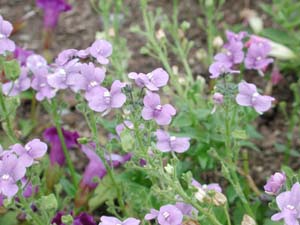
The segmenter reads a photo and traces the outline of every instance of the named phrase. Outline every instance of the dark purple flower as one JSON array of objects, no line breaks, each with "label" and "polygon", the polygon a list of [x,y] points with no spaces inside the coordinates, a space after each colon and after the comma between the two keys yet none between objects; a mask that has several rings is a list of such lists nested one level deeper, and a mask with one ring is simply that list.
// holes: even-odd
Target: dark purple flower
[{"label": "dark purple flower", "polygon": [[85,153],[89,160],[89,164],[87,165],[83,174],[82,183],[82,185],[87,186],[92,189],[96,187],[99,183],[94,181],[94,178],[97,177],[101,179],[106,175],[106,169],[102,161],[95,151],[95,144],[93,143],[88,143],[90,144],[82,145],[82,147],[81,147],[83,152]]},{"label": "dark purple flower", "polygon": [[11,147],[11,150],[16,153],[19,157],[19,159],[23,164],[23,166],[28,167],[29,167],[33,164],[35,160],[40,158],[44,156],[47,151],[47,145],[43,142],[42,142],[38,139],[33,139],[33,140],[27,143],[24,147],[20,144],[16,144]]},{"label": "dark purple flower", "polygon": [[145,96],[143,101],[144,103],[144,107],[142,111],[142,115],[143,119],[148,120],[154,119],[158,125],[167,125],[171,123],[172,117],[176,114],[176,110],[173,106],[169,104],[161,105],[159,95],[151,92],[147,92],[146,96]]},{"label": "dark purple flower", "polygon": [[29,56],[34,54],[34,52],[29,50],[24,49],[18,46],[16,46],[16,48],[14,52],[14,58],[18,60],[19,61],[21,66],[25,66],[26,65],[26,61]]},{"label": "dark purple flower", "polygon": [[79,90],[83,90],[88,91],[95,87],[100,86],[104,79],[106,70],[102,68],[96,67],[95,67],[93,63],[88,63],[90,64],[81,64],[80,69],[80,73],[75,73],[67,77],[67,83],[73,91],[78,92]]},{"label": "dark purple flower", "polygon": [[[65,162],[65,158],[61,144],[57,131],[58,130],[54,127],[50,127],[52,128],[47,128],[43,133],[43,138],[48,141],[49,141],[51,146],[50,153],[50,161],[52,165],[57,164],[61,166],[63,166]],[[62,129],[64,138],[65,138],[66,145],[68,149],[73,148],[78,146],[77,139],[78,137],[79,139],[79,135],[77,132],[73,132],[66,130]]]},{"label": "dark purple flower", "polygon": [[2,85],[2,90],[5,95],[10,96],[15,96],[26,90],[30,88],[31,84],[31,81],[29,77],[28,76],[28,72],[27,68],[23,67],[21,69],[21,73],[18,79],[17,80],[8,82]]},{"label": "dark purple flower", "polygon": [[229,43],[224,47],[224,52],[220,53],[217,54],[214,58],[217,62],[221,62],[227,64],[231,64],[231,66],[242,62],[244,58],[243,45],[241,42],[235,42],[233,41]]},{"label": "dark purple flower", "polygon": [[134,218],[129,218],[123,221],[123,222],[118,219],[114,217],[103,216],[99,219],[101,219],[101,223],[100,221],[99,225],[138,225],[140,224],[140,220],[138,220]]},{"label": "dark purple flower", "polygon": [[52,219],[51,224],[62,225],[66,225],[62,223],[62,216],[66,215],[64,214],[66,213],[60,211],[56,213],[56,214]]},{"label": "dark purple flower", "polygon": [[166,71],[161,68],[158,68],[147,74],[141,73],[138,74],[133,72],[128,74],[128,76],[130,79],[134,79],[136,84],[140,87],[144,87],[148,88],[151,91],[158,91],[160,87],[162,87],[166,85],[168,81],[169,77],[169,76]]},{"label": "dark purple flower", "polygon": [[0,194],[2,194],[10,198],[11,197],[15,195],[18,191],[18,185],[15,183],[24,177],[26,172],[26,168],[23,166],[21,161],[13,154],[9,154],[0,160]]},{"label": "dark purple flower", "polygon": [[73,225],[96,225],[96,221],[95,223],[93,216],[92,216],[87,213],[83,212],[81,213],[77,216],[75,218],[73,222]]},{"label": "dark purple flower", "polygon": [[267,183],[264,187],[264,189],[267,194],[274,195],[278,194],[280,190],[285,183],[286,179],[286,177],[284,173],[277,172],[271,176],[267,182]]},{"label": "dark purple flower", "polygon": [[157,130],[156,133],[157,141],[156,148],[163,152],[167,152],[174,151],[172,152],[182,153],[188,150],[190,146],[189,140],[191,139],[189,138],[183,137],[179,137],[171,136],[166,132],[162,130]]},{"label": "dark purple flower", "polygon": [[287,191],[280,194],[276,197],[276,202],[280,210],[280,212],[275,214],[271,217],[271,220],[275,221],[284,220],[285,224],[288,225],[299,225],[300,213],[300,185],[297,181],[292,187],[290,191]]},{"label": "dark purple flower", "polygon": [[112,47],[111,43],[105,40],[96,40],[91,46],[89,50],[91,56],[92,56],[97,59],[97,60],[100,64],[104,64],[104,65],[109,63],[109,60],[107,59],[112,53]]},{"label": "dark purple flower", "polygon": [[211,79],[215,79],[222,75],[224,75],[230,73],[234,74],[235,73],[240,73],[240,72],[236,70],[232,70],[231,68],[232,64],[231,63],[226,61],[225,62],[219,61],[217,61],[210,65],[209,70],[209,71],[211,75],[210,77]]},{"label": "dark purple flower", "polygon": [[157,218],[158,223],[161,225],[179,225],[181,224],[183,219],[183,215],[181,211],[176,207],[173,205],[172,205],[168,204],[170,205],[165,205],[160,208]]},{"label": "dark purple flower", "polygon": [[118,108],[122,107],[126,100],[126,95],[122,93],[121,89],[126,86],[126,84],[119,81],[120,80],[115,80],[112,85],[110,91],[103,87],[99,86],[97,86],[93,88],[88,92],[86,92],[85,97],[88,102],[89,107],[93,110],[99,112],[107,111],[105,112],[108,113],[111,109],[112,108]]},{"label": "dark purple flower", "polygon": [[236,101],[239,105],[244,106],[248,106],[252,107],[260,114],[270,109],[272,105],[272,101],[276,100],[272,97],[268,96],[263,96],[258,93],[255,85],[244,81],[238,84],[239,92],[237,96],[236,97]]},{"label": "dark purple flower", "polygon": [[43,9],[44,13],[44,27],[46,28],[50,28],[52,29],[56,27],[59,19],[60,14],[63,12],[69,11],[71,8],[71,6],[64,0],[36,0],[36,4],[39,8]]},{"label": "dark purple flower", "polygon": [[36,94],[36,99],[39,101],[41,101],[45,99],[45,98],[49,100],[49,99],[53,98],[56,94],[57,90],[52,87],[48,84],[48,79],[47,81],[48,75],[48,69],[46,68],[40,68],[35,70],[33,78],[31,83],[31,87],[38,92]]},{"label": "dark purple flower", "polygon": [[3,18],[0,14],[0,55],[4,54],[6,51],[13,52],[15,49],[15,44],[11,39],[10,41],[9,37],[13,29],[13,27],[11,23],[3,19]]}]

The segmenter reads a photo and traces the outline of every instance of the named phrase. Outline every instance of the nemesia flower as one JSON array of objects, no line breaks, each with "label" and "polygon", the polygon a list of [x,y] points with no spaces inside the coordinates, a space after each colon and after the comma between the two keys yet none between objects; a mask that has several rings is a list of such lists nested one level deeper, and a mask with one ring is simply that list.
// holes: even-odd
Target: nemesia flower
[{"label": "nemesia flower", "polygon": [[88,92],[86,92],[85,97],[88,102],[89,107],[93,110],[97,112],[101,112],[105,111],[109,112],[112,108],[118,108],[122,107],[126,100],[126,95],[122,93],[121,89],[126,86],[126,84],[119,81],[120,80],[115,80],[112,85],[110,91],[103,87],[99,86],[95,87]]},{"label": "nemesia flower", "polygon": [[120,137],[123,130],[127,128],[132,130],[134,128],[134,124],[130,121],[128,120],[126,120],[122,123],[117,125],[115,129],[117,134],[118,134],[119,138]]},{"label": "nemesia flower", "polygon": [[267,194],[274,195],[278,194],[280,190],[285,183],[286,179],[286,177],[284,173],[277,172],[271,176],[267,182],[267,183],[264,187],[264,189]]},{"label": "nemesia flower", "polygon": [[25,176],[26,170],[27,169],[23,166],[21,161],[13,154],[10,154],[6,156],[0,160],[0,193],[9,198],[14,196],[18,191],[18,185],[15,183]]},{"label": "nemesia flower", "polygon": [[123,156],[118,154],[113,153],[111,154],[105,154],[105,158],[110,165],[111,166],[113,167],[117,167],[123,164],[131,159],[132,155],[132,153],[128,153],[124,155]]},{"label": "nemesia flower", "polygon": [[71,8],[71,6],[64,0],[36,0],[36,4],[39,8],[43,9],[44,13],[44,27],[46,28],[50,28],[52,29],[56,27],[57,25],[60,14],[63,12],[69,11]]},{"label": "nemesia flower", "polygon": [[0,55],[4,54],[6,51],[13,52],[15,49],[15,44],[11,39],[10,41],[9,37],[13,29],[13,27],[11,23],[3,19],[3,18],[0,14]]},{"label": "nemesia flower", "polygon": [[77,55],[78,50],[74,49],[68,49],[64,50],[60,52],[55,60],[55,64],[57,64],[59,66],[63,66],[70,61]]},{"label": "nemesia flower", "polygon": [[179,209],[183,215],[189,216],[196,215],[197,215],[198,211],[191,205],[183,202],[176,202],[175,207]]},{"label": "nemesia flower", "polygon": [[275,214],[271,217],[271,220],[275,221],[284,220],[285,224],[288,225],[299,225],[300,213],[300,185],[297,181],[292,187],[290,191],[283,192],[276,197],[276,203],[280,210],[280,212]]},{"label": "nemesia flower", "polygon": [[168,152],[173,151],[178,153],[182,153],[188,150],[190,146],[189,140],[191,139],[189,138],[183,137],[179,137],[171,136],[166,132],[162,130],[157,130],[156,132],[157,142],[156,146],[160,151],[164,152]]},{"label": "nemesia flower", "polygon": [[34,73],[42,68],[44,68],[44,69],[48,67],[47,64],[47,62],[45,58],[40,55],[34,54],[29,56],[28,56],[26,60],[26,67]]},{"label": "nemesia flower", "polygon": [[231,31],[227,30],[226,33],[227,40],[230,42],[233,41],[238,42],[242,42],[243,39],[248,36],[247,32],[242,31],[238,33],[237,34]]},{"label": "nemesia flower", "polygon": [[212,98],[214,103],[214,106],[211,112],[211,114],[215,113],[216,110],[218,105],[219,105],[223,104],[224,100],[224,97],[221,93],[217,92],[215,93],[214,94]]},{"label": "nemesia flower", "polygon": [[272,97],[268,96],[263,96],[258,93],[255,85],[244,81],[242,81],[238,86],[239,92],[237,96],[236,97],[236,101],[239,105],[244,106],[248,106],[252,107],[260,114],[270,109],[272,105],[272,101],[276,100]]},{"label": "nemesia flower", "polygon": [[[65,158],[61,144],[57,131],[56,127],[51,127],[46,129],[43,133],[43,138],[48,141],[49,141],[51,146],[50,153],[50,159],[51,165],[57,164],[61,166],[63,166],[65,162]],[[78,143],[77,142],[77,138],[79,138],[79,134],[77,132],[73,132],[66,130],[62,129],[63,135],[68,149],[72,148],[77,147]]]},{"label": "nemesia flower", "polygon": [[76,216],[73,222],[73,225],[96,225],[96,222],[94,220],[93,216],[92,216],[85,212],[81,212],[78,216]]},{"label": "nemesia flower", "polygon": [[107,59],[112,53],[112,47],[111,43],[105,40],[96,40],[91,46],[89,50],[91,56],[92,56],[97,59],[97,61],[101,64],[105,65],[109,63],[109,60]]},{"label": "nemesia flower", "polygon": [[57,90],[52,87],[48,84],[48,79],[47,81],[48,76],[48,72],[47,68],[45,68],[41,67],[43,68],[36,69],[31,83],[31,87],[36,91],[36,99],[39,101],[41,101],[45,99],[45,98],[49,100],[49,99],[53,98],[56,94]]},{"label": "nemesia flower", "polygon": [[158,213],[157,220],[160,225],[179,225],[181,224],[183,219],[183,215],[179,209],[173,205],[168,204],[161,207]]},{"label": "nemesia flower", "polygon": [[243,43],[241,42],[236,42],[232,41],[225,46],[224,47],[225,52],[219,53],[216,55],[215,55],[214,59],[219,62],[227,63],[233,65],[241,63],[243,61],[244,57],[243,47]]},{"label": "nemesia flower", "polygon": [[25,198],[29,198],[30,197],[34,194],[38,192],[38,186],[34,187],[33,186],[31,181],[28,182],[27,178],[25,177],[24,176],[21,180],[22,187],[23,191],[23,195]]},{"label": "nemesia flower", "polygon": [[145,87],[149,89],[151,91],[158,91],[160,87],[162,87],[166,85],[168,81],[169,77],[169,76],[166,71],[161,68],[158,68],[147,74],[141,73],[138,74],[134,72],[128,74],[128,76],[130,79],[134,79],[136,84],[140,87]]},{"label": "nemesia flower", "polygon": [[81,64],[80,67],[80,73],[76,73],[71,75],[67,77],[67,83],[73,91],[78,92],[76,91],[83,90],[88,91],[95,87],[100,86],[104,79],[106,70],[103,68],[95,67],[93,63],[88,63],[90,64]]},{"label": "nemesia flower", "polygon": [[231,68],[232,64],[229,62],[228,62],[217,61],[210,65],[209,70],[209,71],[211,75],[210,77],[211,79],[215,79],[222,75],[230,73],[234,74],[235,73],[240,73],[240,72],[236,70],[232,70]]},{"label": "nemesia flower", "polygon": [[40,139],[33,139],[24,146],[24,147],[20,144],[16,144],[11,147],[11,150],[19,156],[19,160],[23,163],[23,166],[28,167],[29,167],[33,164],[35,160],[40,158],[44,156],[47,151],[47,145],[43,142],[40,141]]},{"label": "nemesia flower", "polygon": [[27,50],[18,46],[17,45],[14,51],[14,58],[18,60],[21,66],[25,66],[26,64],[27,59],[29,56],[34,54],[34,52],[29,50]]},{"label": "nemesia flower", "polygon": [[18,79],[14,81],[10,81],[2,85],[2,90],[5,95],[10,96],[15,96],[26,90],[30,88],[31,84],[31,81],[29,77],[28,76],[28,72],[27,68],[23,67],[21,69],[21,73]]},{"label": "nemesia flower", "polygon": [[153,209],[150,209],[150,213],[146,214],[144,218],[146,220],[151,220],[157,218],[157,217],[159,213],[159,211],[155,209],[151,208]]},{"label": "nemesia flower", "polygon": [[144,106],[142,110],[142,115],[143,119],[148,120],[154,119],[158,125],[167,125],[171,123],[172,117],[176,114],[176,110],[173,106],[169,104],[161,105],[159,95],[151,92],[147,92],[146,96],[144,98],[143,103],[144,101]]},{"label": "nemesia flower", "polygon": [[215,190],[213,191],[220,192],[221,194],[222,190],[222,189],[218,183],[205,184],[201,185],[197,180],[193,179],[192,180],[192,185],[197,188],[202,188],[204,191]]},{"label": "nemesia flower", "polygon": [[85,153],[89,160],[89,164],[86,166],[81,183],[81,185],[87,186],[91,188],[94,188],[99,184],[93,180],[95,179],[93,178],[97,177],[101,179],[106,175],[106,169],[102,161],[95,151],[95,144],[93,143],[88,143],[90,144],[82,145],[81,150]]},{"label": "nemesia flower", "polygon": [[123,221],[123,222],[118,219],[114,217],[103,216],[99,219],[101,219],[101,223],[100,221],[99,225],[138,225],[140,224],[140,220],[133,218],[129,218]]}]

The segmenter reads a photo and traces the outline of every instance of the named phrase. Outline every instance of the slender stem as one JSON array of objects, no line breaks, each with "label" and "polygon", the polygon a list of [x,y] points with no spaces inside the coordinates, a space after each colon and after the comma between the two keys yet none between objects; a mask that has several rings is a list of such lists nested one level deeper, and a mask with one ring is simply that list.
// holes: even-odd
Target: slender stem
[{"label": "slender stem", "polygon": [[231,225],[231,223],[230,216],[228,211],[228,207],[227,203],[223,206],[227,221],[227,225]]},{"label": "slender stem", "polygon": [[78,182],[77,181],[75,173],[75,169],[70,156],[65,140],[62,129],[60,121],[60,117],[58,112],[57,105],[56,101],[55,100],[51,102],[52,104],[52,114],[56,129],[60,140],[64,155],[66,159],[67,164],[70,171],[72,180],[74,187],[77,187]]},{"label": "slender stem", "polygon": [[0,105],[2,109],[4,116],[5,121],[6,123],[7,129],[3,129],[5,132],[6,130],[7,135],[13,143],[19,142],[13,130],[11,122],[9,118],[7,109],[5,103],[4,97],[2,91],[1,92],[2,88],[0,83]]}]

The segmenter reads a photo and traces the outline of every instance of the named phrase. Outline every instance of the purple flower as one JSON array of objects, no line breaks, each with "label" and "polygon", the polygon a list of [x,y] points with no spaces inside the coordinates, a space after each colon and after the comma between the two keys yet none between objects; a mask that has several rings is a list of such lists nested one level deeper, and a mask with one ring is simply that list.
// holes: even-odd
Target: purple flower
[{"label": "purple flower", "polygon": [[224,98],[223,94],[222,94],[218,92],[216,92],[215,94],[214,92],[213,98],[214,104],[219,105],[223,104],[224,100]]},{"label": "purple flower", "polygon": [[53,98],[56,94],[57,90],[50,86],[48,83],[47,76],[48,78],[48,69],[46,68],[42,68],[35,70],[33,78],[31,83],[31,87],[38,92],[36,94],[36,99],[39,101],[41,101],[45,99],[45,98],[49,100],[49,99]]},{"label": "purple flower", "polygon": [[30,180],[29,183],[26,177],[23,177],[21,180],[22,187],[23,191],[23,195],[25,198],[29,198],[30,197],[34,194],[38,192],[38,186],[34,187],[33,188],[32,183]]},{"label": "purple flower", "polygon": [[258,93],[255,85],[244,81],[243,81],[238,85],[239,93],[236,97],[236,101],[239,105],[244,106],[250,106],[252,107],[260,114],[270,109],[272,105],[272,101],[276,100],[272,97],[268,96],[263,96]]},{"label": "purple flower", "polygon": [[194,179],[192,179],[192,185],[197,188],[200,188],[206,192],[210,190],[214,190],[214,191],[222,193],[222,189],[218,183],[205,184],[201,185],[199,182]]},{"label": "purple flower", "polygon": [[128,153],[124,155],[123,156],[118,154],[113,153],[111,154],[105,154],[105,158],[110,165],[111,166],[113,167],[117,167],[123,164],[131,159],[132,155],[132,153]]},{"label": "purple flower", "polygon": [[35,54],[28,56],[27,60],[26,61],[26,67],[34,73],[42,68],[44,68],[44,69],[48,67],[47,64],[47,62],[45,58],[39,55]]},{"label": "purple flower", "polygon": [[169,77],[169,76],[166,71],[161,68],[158,68],[147,74],[141,73],[138,74],[133,72],[128,74],[128,76],[130,79],[134,79],[136,84],[140,87],[144,87],[148,88],[151,91],[158,91],[160,87],[162,87],[166,85],[168,81]]},{"label": "purple flower", "polygon": [[176,207],[173,205],[168,204],[161,207],[158,213],[157,220],[160,225],[179,225],[181,224],[183,219],[183,215],[181,211]]},{"label": "purple flower", "polygon": [[157,217],[159,213],[159,211],[155,209],[150,209],[150,213],[146,214],[144,218],[146,220],[151,220],[157,218]]},{"label": "purple flower", "polygon": [[73,222],[73,225],[96,225],[96,221],[95,223],[93,216],[89,215],[88,213],[82,212],[77,216],[76,216]]},{"label": "purple flower", "polygon": [[282,74],[281,74],[279,69],[277,68],[279,67],[274,66],[271,74],[271,81],[273,85],[275,85],[279,84],[279,83],[283,78]]},{"label": "purple flower", "polygon": [[262,41],[253,42],[248,49],[245,60],[245,66],[247,69],[251,69],[262,70],[266,68],[269,64],[273,62],[273,59],[269,58],[267,58],[268,53],[271,51],[271,47],[269,43],[266,41],[262,40]]},{"label": "purple flower", "polygon": [[210,65],[209,70],[209,71],[211,75],[210,77],[211,79],[215,79],[222,75],[224,75],[230,73],[240,73],[240,72],[236,70],[232,70],[231,68],[232,64],[231,63],[226,61],[225,62],[219,61],[217,61]]},{"label": "purple flower", "polygon": [[158,125],[167,125],[171,123],[172,117],[176,114],[176,110],[173,106],[169,104],[161,105],[159,95],[151,92],[147,92],[146,96],[144,98],[143,103],[144,101],[144,106],[142,111],[142,115],[143,119],[148,120],[154,119]]},{"label": "purple flower", "polygon": [[274,195],[278,194],[280,190],[285,183],[286,179],[286,177],[284,173],[276,172],[275,174],[271,176],[267,182],[267,183],[264,187],[264,189],[267,194]]},{"label": "purple flower", "polygon": [[271,218],[271,220],[276,221],[282,220],[283,219],[286,225],[299,225],[300,213],[300,184],[297,182],[292,186],[291,191],[287,191],[280,194],[276,197],[276,202],[281,212],[274,214]]},{"label": "purple flower", "polygon": [[117,125],[115,129],[117,134],[118,134],[119,138],[120,137],[122,132],[126,129],[130,129],[130,130],[134,129],[134,125],[131,121],[127,120],[126,120],[122,123]]},{"label": "purple flower", "polygon": [[18,60],[20,62],[21,66],[25,66],[26,65],[26,61],[29,56],[34,54],[34,52],[29,50],[24,49],[18,46],[16,46],[16,48],[14,52],[14,58]]},{"label": "purple flower", "polygon": [[4,54],[6,51],[13,52],[15,49],[15,43],[7,37],[11,36],[10,35],[13,29],[13,27],[11,23],[3,19],[3,18],[0,14],[0,55]]},{"label": "purple flower", "polygon": [[100,221],[99,225],[138,225],[140,224],[140,220],[133,218],[129,218],[123,221],[123,222],[118,219],[114,217],[103,216],[99,219],[101,219],[101,223]]},{"label": "purple flower", "polygon": [[121,92],[121,90],[126,84],[119,81],[120,80],[115,80],[112,85],[110,91],[103,87],[99,86],[97,86],[92,89],[88,92],[86,92],[85,97],[88,102],[89,107],[93,110],[99,112],[108,111],[105,113],[108,113],[111,109],[112,108],[118,108],[122,107],[126,100],[126,95]]},{"label": "purple flower", "polygon": [[23,164],[23,166],[28,167],[29,167],[33,164],[35,160],[40,158],[44,156],[47,151],[47,145],[43,142],[40,141],[40,139],[33,139],[33,140],[27,143],[24,147],[20,144],[16,144],[11,147],[12,151],[16,153],[19,157],[19,159]]},{"label": "purple flower", "polygon": [[8,82],[2,85],[2,90],[5,95],[10,96],[15,96],[24,91],[30,88],[31,84],[31,81],[29,77],[28,78],[28,73],[27,68],[23,67],[21,69],[21,73],[18,79],[17,80]]},{"label": "purple flower", "polygon": [[18,186],[16,182],[24,177],[26,172],[26,168],[25,168],[20,160],[13,154],[9,154],[4,157],[0,162],[0,194],[2,194],[9,198],[14,196],[18,191]]},{"label": "purple flower", "polygon": [[198,212],[192,205],[184,203],[185,202],[176,202],[175,206],[180,210],[183,215],[192,216],[192,215],[196,215]]},{"label": "purple flower", "polygon": [[230,42],[234,41],[235,42],[242,42],[243,39],[248,36],[247,32],[242,31],[238,33],[237,34],[231,31],[228,31],[227,29],[226,34],[227,40]]},{"label": "purple flower", "polygon": [[233,41],[229,43],[224,47],[225,52],[222,53],[218,53],[214,58],[216,61],[221,62],[227,64],[231,64],[231,66],[237,64],[241,63],[243,60],[244,59],[243,44],[242,42],[237,42]]},{"label": "purple flower", "polygon": [[109,63],[109,60],[107,59],[112,53],[112,47],[111,43],[105,40],[96,40],[92,45],[89,50],[89,51],[91,55],[92,56],[97,59],[97,60],[100,64],[104,64],[104,65]]},{"label": "purple flower", "polygon": [[[51,145],[50,154],[50,161],[52,165],[57,164],[61,166],[63,166],[65,162],[65,158],[61,144],[59,137],[57,133],[57,129],[54,127],[50,127],[52,128],[47,128],[43,133],[43,138],[48,141],[49,141]],[[63,135],[65,139],[66,145],[68,149],[76,147],[78,145],[77,140],[78,137],[79,139],[79,135],[77,132],[73,132],[66,130],[62,129]]]},{"label": "purple flower", "polygon": [[59,53],[58,57],[56,58],[55,63],[56,64],[59,66],[63,66],[71,60],[77,55],[78,50],[74,49],[66,49]]},{"label": "purple flower", "polygon": [[95,67],[93,63],[88,63],[90,64],[81,64],[80,69],[80,73],[76,73],[71,75],[72,76],[68,76],[67,83],[73,91],[78,92],[79,90],[83,90],[88,91],[95,87],[100,86],[100,85],[103,81],[105,77],[105,69],[97,67]]},{"label": "purple flower", "polygon": [[106,169],[102,161],[95,151],[95,144],[93,143],[88,143],[90,144],[82,145],[82,147],[81,147],[83,152],[85,153],[89,160],[89,164],[87,165],[83,174],[81,185],[94,189],[97,185],[99,183],[94,181],[95,176],[101,179],[106,175]]},{"label": "purple flower", "polygon": [[164,152],[168,152],[173,151],[173,152],[182,153],[188,150],[190,146],[189,140],[191,139],[189,138],[183,137],[179,137],[171,136],[166,132],[162,130],[157,130],[156,132],[157,142],[156,146],[160,151]]},{"label": "purple flower", "polygon": [[50,28],[52,29],[56,27],[57,25],[60,14],[60,13],[68,11],[72,8],[71,7],[69,4],[67,4],[65,0],[36,0],[36,5],[40,8],[44,10],[44,27],[46,28]]}]

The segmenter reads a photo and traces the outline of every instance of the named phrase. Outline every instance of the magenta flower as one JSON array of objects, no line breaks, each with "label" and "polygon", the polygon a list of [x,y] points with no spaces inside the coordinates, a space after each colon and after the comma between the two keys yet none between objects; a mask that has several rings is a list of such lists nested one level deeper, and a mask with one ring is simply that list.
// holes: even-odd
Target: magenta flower
[{"label": "magenta flower", "polygon": [[151,220],[157,218],[158,223],[161,225],[181,225],[183,219],[183,215],[181,211],[176,207],[173,205],[168,204],[161,207],[159,211],[155,210],[156,209],[151,209],[150,213],[145,216],[145,220]]},{"label": "magenta flower", "polygon": [[95,144],[93,143],[88,143],[90,144],[82,145],[81,150],[85,153],[89,160],[89,164],[86,166],[81,183],[83,186],[87,186],[90,188],[95,189],[98,184],[99,183],[94,181],[94,178],[97,177],[101,180],[106,174],[106,169],[102,161],[95,151]]},{"label": "magenta flower", "polygon": [[299,225],[300,213],[300,185],[297,181],[292,187],[290,191],[287,191],[280,194],[276,197],[276,202],[280,210],[280,212],[275,214],[271,217],[271,220],[275,221],[284,220],[285,224],[288,225]]},{"label": "magenta flower", "polygon": [[[50,153],[50,159],[51,165],[57,164],[61,166],[63,166],[65,162],[65,158],[61,144],[57,131],[55,127],[50,127],[52,128],[47,128],[43,133],[43,138],[48,141],[49,141],[51,146]],[[77,139],[78,137],[79,139],[79,135],[77,132],[73,132],[66,130],[62,129],[64,138],[65,138],[66,145],[68,149],[73,148],[78,146]]]},{"label": "magenta flower", "polygon": [[15,43],[11,40],[9,38],[10,35],[13,30],[13,27],[11,23],[3,19],[3,18],[0,14],[0,55],[3,55],[6,51],[13,52],[15,49]]},{"label": "magenta flower", "polygon": [[167,125],[171,123],[172,117],[176,114],[176,110],[173,106],[169,104],[161,105],[159,95],[151,92],[147,92],[146,96],[144,98],[143,103],[144,101],[144,106],[142,111],[142,115],[143,119],[148,120],[154,119],[158,125]]},{"label": "magenta flower", "polygon": [[[73,223],[72,225],[96,225],[96,222],[94,220],[93,216],[92,216],[85,212],[82,212],[74,218]],[[59,211],[59,213],[58,211],[53,219],[52,218],[51,224],[61,225],[65,225],[62,221],[62,216],[66,215],[65,214],[64,212]],[[73,213],[70,214],[73,216]]]},{"label": "magenta flower", "polygon": [[35,160],[40,158],[44,156],[45,155],[47,151],[47,147],[46,143],[40,141],[40,139],[33,139],[33,140],[27,143],[24,147],[20,144],[16,144],[11,147],[11,150],[16,153],[19,157],[19,159],[23,164],[23,166],[28,167],[29,167],[33,164]]},{"label": "magenta flower", "polygon": [[267,194],[274,195],[278,194],[280,190],[285,183],[286,179],[286,177],[284,173],[277,172],[271,176],[267,182],[267,183],[264,187],[264,189]]},{"label": "magenta flower", "polygon": [[247,69],[251,69],[262,70],[266,68],[269,64],[273,62],[273,59],[269,58],[267,58],[268,53],[271,51],[271,47],[269,43],[268,42],[263,40],[264,41],[259,41],[251,43],[251,44],[246,55],[245,62],[245,66]]},{"label": "magenta flower", "polygon": [[236,101],[239,105],[244,106],[248,106],[252,107],[260,114],[270,109],[272,105],[272,101],[276,100],[272,97],[268,96],[263,96],[258,93],[255,85],[244,81],[243,81],[238,85],[239,93],[236,97]]},{"label": "magenta flower", "polygon": [[162,68],[158,68],[147,74],[141,73],[138,74],[134,72],[128,74],[128,77],[131,79],[135,80],[135,82],[138,86],[142,88],[145,87],[149,89],[151,91],[158,91],[160,87],[162,87],[166,85],[168,81],[169,77],[168,73],[164,70]]},{"label": "magenta flower", "polygon": [[191,139],[189,138],[183,137],[179,137],[171,136],[166,132],[162,130],[157,130],[156,133],[157,141],[156,148],[163,152],[167,152],[174,151],[172,152],[182,153],[188,150],[190,146],[189,140]]},{"label": "magenta flower", "polygon": [[86,91],[85,97],[88,102],[89,107],[93,110],[97,112],[101,112],[106,111],[107,114],[111,109],[112,108],[118,108],[122,107],[126,100],[126,95],[122,93],[121,89],[126,86],[126,84],[119,81],[120,80],[115,80],[112,85],[110,91],[103,87],[99,86],[94,87],[94,88],[87,92]]},{"label": "magenta flower", "polygon": [[232,41],[225,46],[224,47],[225,52],[221,53],[218,53],[214,58],[217,62],[221,62],[226,64],[231,64],[231,66],[237,64],[241,63],[243,60],[244,59],[243,44],[242,42]]},{"label": "magenta flower", "polygon": [[217,183],[205,184],[201,185],[199,182],[194,179],[192,179],[192,185],[197,188],[201,188],[202,189],[206,192],[210,190],[214,190],[214,191],[222,193],[222,189],[220,185]]},{"label": "magenta flower", "polygon": [[240,71],[234,70],[231,69],[232,64],[231,63],[226,61],[225,62],[219,61],[217,61],[210,65],[209,70],[210,74],[211,74],[210,78],[213,79],[215,79],[222,75],[224,75],[230,73],[234,74],[235,73],[240,73]]},{"label": "magenta flower", "polygon": [[34,52],[29,50],[24,49],[18,46],[16,46],[14,53],[14,58],[18,60],[19,61],[21,66],[25,66],[26,64],[27,59],[29,56],[34,54]]},{"label": "magenta flower", "polygon": [[101,223],[100,221],[99,225],[138,225],[140,224],[140,220],[133,218],[129,218],[123,221],[123,222],[118,219],[114,217],[103,216],[99,219],[101,219]]},{"label": "magenta flower", "polygon": [[21,68],[21,73],[18,79],[14,81],[10,81],[2,85],[2,90],[5,95],[10,96],[15,96],[26,90],[30,88],[31,84],[31,81],[29,77],[28,76],[28,72],[26,68],[24,67]]},{"label": "magenta flower", "polygon": [[105,65],[109,63],[109,60],[107,59],[112,53],[112,47],[111,43],[105,40],[96,40],[92,45],[89,50],[91,56],[92,56],[101,64]]},{"label": "magenta flower", "polygon": [[21,161],[13,154],[9,154],[0,160],[0,193],[9,198],[14,196],[18,191],[18,186],[16,182],[20,180],[25,176],[26,170]]},{"label": "magenta flower", "polygon": [[44,11],[44,27],[52,29],[56,27],[61,13],[64,12],[71,10],[71,6],[64,0],[36,0],[36,5]]},{"label": "magenta flower", "polygon": [[78,92],[79,90],[83,90],[88,91],[95,87],[100,86],[104,79],[106,70],[102,68],[96,67],[95,67],[93,63],[88,63],[90,64],[81,64],[80,69],[80,73],[76,73],[71,75],[72,76],[68,76],[67,83],[74,92]]}]

